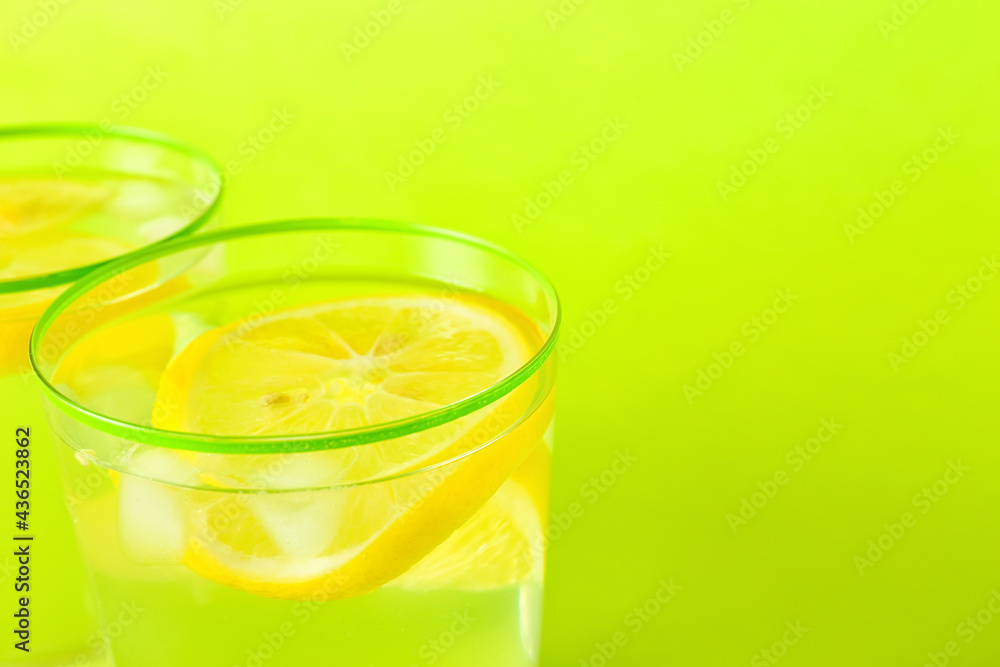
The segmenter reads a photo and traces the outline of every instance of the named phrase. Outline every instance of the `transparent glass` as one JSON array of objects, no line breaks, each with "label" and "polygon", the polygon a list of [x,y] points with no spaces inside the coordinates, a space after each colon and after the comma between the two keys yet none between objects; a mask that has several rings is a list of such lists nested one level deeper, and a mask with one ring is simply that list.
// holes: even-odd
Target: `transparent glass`
[{"label": "transparent glass", "polygon": [[[81,543],[99,594],[108,650],[118,667],[197,665],[483,666],[522,667],[537,665],[552,434],[558,301],[550,284],[528,264],[495,246],[454,233],[418,226],[370,220],[304,220],[264,224],[185,238],[139,253],[93,273],[62,295],[42,316],[32,338],[32,362],[43,392],[49,420],[63,443],[62,468]],[[381,298],[387,295],[419,297],[429,319],[457,303],[486,303],[524,336],[525,359],[488,387],[411,416],[323,431],[241,436],[156,428],[192,407],[187,394],[172,404],[162,399],[177,383],[174,365],[215,331],[250,331],[276,313],[349,299]],[[381,382],[406,340],[381,353],[384,330],[370,350],[350,362],[367,364],[361,384]],[[427,442],[449,444],[429,451]]]},{"label": "transparent glass", "polygon": [[[27,576],[21,570],[21,557],[6,547],[0,559],[0,614],[21,634],[0,644],[0,665],[100,665],[104,658],[93,599],[62,496],[54,441],[32,380],[28,356],[29,335],[38,316],[67,285],[118,255],[193,231],[213,217],[219,204],[221,173],[209,157],[172,139],[137,130],[83,125],[48,125],[0,129],[0,437],[13,458],[16,429],[25,428],[31,456],[17,464],[20,497],[14,498],[14,479],[10,480],[3,509],[22,512],[6,527],[20,537],[18,548],[29,549]],[[26,613],[19,602],[22,596],[29,601]]]}]

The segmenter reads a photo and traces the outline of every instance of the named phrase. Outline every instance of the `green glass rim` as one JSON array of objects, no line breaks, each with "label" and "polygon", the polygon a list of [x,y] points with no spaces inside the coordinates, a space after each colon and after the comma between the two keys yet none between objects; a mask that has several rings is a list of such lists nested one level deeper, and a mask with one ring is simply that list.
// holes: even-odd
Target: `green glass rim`
[{"label": "green glass rim", "polygon": [[[90,273],[56,298],[39,318],[32,332],[29,351],[30,364],[45,396],[56,407],[76,421],[113,436],[171,449],[222,454],[289,454],[357,446],[406,436],[458,419],[498,400],[525,382],[548,361],[556,345],[561,321],[561,308],[555,288],[545,275],[528,262],[498,245],[454,231],[412,223],[362,218],[312,218],[268,222],[230,228],[162,242],[123,256]],[[66,307],[88,291],[115,276],[139,265],[171,254],[232,240],[275,233],[337,231],[351,230],[384,232],[439,239],[463,244],[506,260],[523,270],[537,282],[553,309],[552,328],[544,342],[531,358],[514,372],[493,385],[460,401],[411,417],[357,428],[317,433],[274,436],[225,436],[164,430],[115,419],[85,408],[63,394],[45,376],[40,365],[40,347],[45,333]]]},{"label": "green glass rim", "polygon": [[[162,147],[202,163],[218,176],[218,185],[211,203],[197,218],[173,233],[154,243],[160,243],[190,234],[199,229],[216,214],[221,204],[224,186],[221,166],[207,153],[170,136],[144,129],[122,126],[104,126],[96,124],[53,123],[49,124],[21,125],[0,127],[0,143],[11,140],[39,138],[87,138],[89,133],[98,132],[107,137]],[[16,293],[60,286],[74,282],[91,272],[119,258],[114,257],[107,260],[44,274],[0,281],[0,294]]]}]

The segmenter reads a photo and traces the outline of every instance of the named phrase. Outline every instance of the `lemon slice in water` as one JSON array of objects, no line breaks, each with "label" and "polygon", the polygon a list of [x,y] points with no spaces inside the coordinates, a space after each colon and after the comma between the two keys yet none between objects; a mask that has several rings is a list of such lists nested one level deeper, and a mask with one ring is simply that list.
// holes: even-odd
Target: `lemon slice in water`
[{"label": "lemon slice in water", "polygon": [[[191,570],[218,582],[265,596],[298,599],[328,599],[363,594],[398,578],[454,536],[455,546],[428,560],[409,582],[448,583],[444,571],[467,565],[469,545],[485,539],[500,552],[523,551],[528,536],[537,537],[543,513],[535,499],[545,494],[513,481],[497,492],[540,443],[548,422],[551,400],[517,425],[532,404],[538,384],[531,379],[505,397],[460,419],[394,440],[344,449],[286,455],[191,454],[174,456],[183,461],[185,479],[195,476],[216,491],[162,487],[164,493],[183,494],[183,503],[148,502],[149,506],[186,507],[185,526],[170,533],[187,536],[182,561]],[[539,343],[539,331],[522,315],[482,297],[405,295],[364,297],[298,307],[214,329],[194,340],[171,362],[160,381],[153,425],[166,430],[245,436],[319,433],[413,417],[455,402],[490,387],[522,366]],[[510,583],[529,575],[535,565],[512,557],[508,572],[489,574],[482,585]],[[460,455],[492,440],[486,448],[427,472],[404,474]],[[127,485],[147,480],[122,478],[122,501],[134,496]],[[450,580],[455,587],[477,588],[474,582]],[[504,521],[515,535],[500,535]]]}]

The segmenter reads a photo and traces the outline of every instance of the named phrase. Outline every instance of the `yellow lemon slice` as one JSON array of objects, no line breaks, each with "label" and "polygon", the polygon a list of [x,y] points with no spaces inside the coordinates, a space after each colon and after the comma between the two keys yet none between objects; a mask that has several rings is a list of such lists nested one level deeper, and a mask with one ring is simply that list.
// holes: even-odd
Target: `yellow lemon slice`
[{"label": "yellow lemon slice", "polygon": [[[248,456],[213,454],[181,456],[139,476],[219,487],[219,491],[183,490],[161,485],[160,492],[184,496],[182,501],[144,500],[146,506],[184,507],[183,525],[170,533],[185,535],[184,565],[209,579],[261,595],[294,599],[328,599],[363,594],[394,580],[433,551],[484,507],[539,443],[550,419],[550,399],[524,419],[539,386],[531,379],[497,402],[453,422],[393,440],[345,449],[301,454]],[[153,424],[162,429],[245,436],[317,433],[414,417],[484,390],[522,366],[539,343],[539,330],[526,317],[488,299],[470,296],[403,295],[368,297],[304,306],[238,322],[207,332],[193,341],[172,362],[161,378]],[[523,516],[528,505],[539,515],[533,495],[506,491],[497,498],[498,512]],[[489,442],[479,451],[419,474],[403,474],[449,460]],[[132,497],[130,485],[148,480],[122,478],[122,499]],[[240,493],[261,488],[285,493]],[[475,524],[494,530],[494,519]],[[520,570],[501,579],[517,579]],[[521,532],[538,532],[532,525]]]},{"label": "yellow lemon slice", "polygon": [[[140,423],[147,418],[154,404],[159,377],[173,354],[177,325],[169,315],[160,313],[133,318],[90,334],[77,341],[72,341],[51,378],[52,382],[60,391],[88,409],[112,418]],[[100,322],[95,315],[93,322]]]},{"label": "yellow lemon slice", "polygon": [[[108,183],[100,181],[61,181],[53,179],[23,178],[12,180],[0,180],[0,281],[41,275],[106,260],[128,250],[120,241],[95,236],[72,228],[72,224],[102,208],[115,196],[116,189]],[[20,305],[35,302],[46,295],[30,293],[20,296],[21,302],[14,304],[12,295],[4,298],[3,306]]]},{"label": "yellow lemon slice", "polygon": [[[36,276],[103,261],[127,252],[130,248],[120,241],[99,237],[72,229],[68,225],[100,208],[114,195],[114,188],[99,181],[62,182],[54,179],[19,179],[0,182],[0,281]],[[51,288],[0,295],[0,376],[26,366],[28,337],[35,320],[62,288]]]},{"label": "yellow lemon slice", "polygon": [[97,180],[62,180],[47,178],[22,177],[14,179],[0,180],[0,238],[22,235],[71,223],[99,209],[114,196],[116,190],[111,184]]},{"label": "yellow lemon slice", "polygon": [[547,496],[550,467],[550,451],[546,443],[540,441],[529,457],[501,487],[488,503],[446,541],[394,582],[394,586],[418,590],[444,589],[482,591],[519,583],[532,579],[541,582],[545,548],[545,531],[547,523]]}]

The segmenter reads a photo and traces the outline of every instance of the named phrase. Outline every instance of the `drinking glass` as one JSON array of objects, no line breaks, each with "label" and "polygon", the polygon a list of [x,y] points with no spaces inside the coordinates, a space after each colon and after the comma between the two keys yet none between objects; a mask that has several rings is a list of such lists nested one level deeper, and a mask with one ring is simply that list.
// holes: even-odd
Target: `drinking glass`
[{"label": "drinking glass", "polygon": [[[551,284],[525,261],[495,246],[452,232],[403,223],[344,219],[285,221],[199,234],[144,250],[93,272],[61,295],[43,315],[32,336],[32,362],[60,448],[69,501],[100,600],[107,645],[117,667],[345,665],[528,667],[537,665],[552,436],[558,302]],[[509,364],[487,372],[483,353]],[[476,377],[484,384],[471,393],[463,388]]]}]

